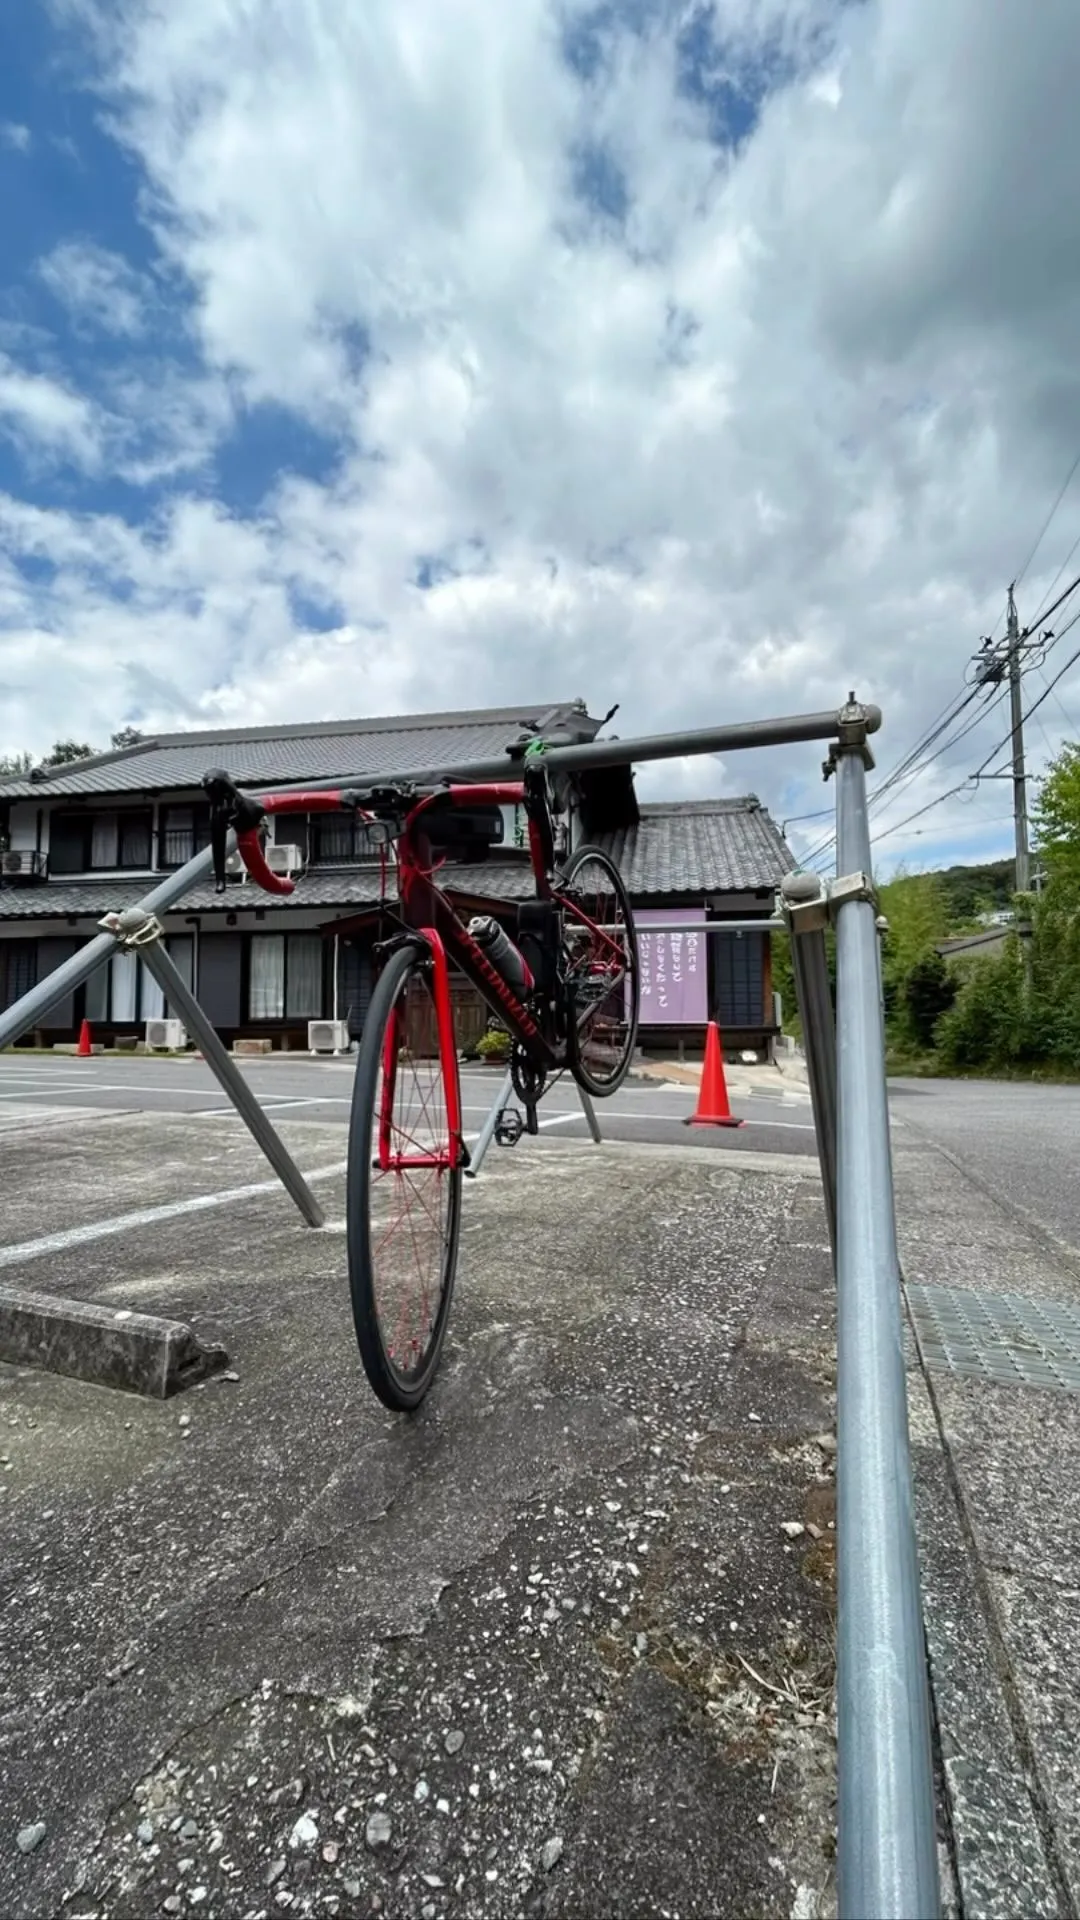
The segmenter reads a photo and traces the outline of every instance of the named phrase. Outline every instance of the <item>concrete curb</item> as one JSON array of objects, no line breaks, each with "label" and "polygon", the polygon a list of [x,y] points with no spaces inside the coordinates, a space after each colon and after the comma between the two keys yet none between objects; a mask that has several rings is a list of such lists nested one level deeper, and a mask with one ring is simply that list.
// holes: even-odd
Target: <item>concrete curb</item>
[{"label": "concrete curb", "polygon": [[163,1400],[225,1368],[229,1360],[223,1347],[203,1345],[185,1324],[152,1316],[0,1286],[0,1360],[12,1365],[37,1367],[99,1385]]}]

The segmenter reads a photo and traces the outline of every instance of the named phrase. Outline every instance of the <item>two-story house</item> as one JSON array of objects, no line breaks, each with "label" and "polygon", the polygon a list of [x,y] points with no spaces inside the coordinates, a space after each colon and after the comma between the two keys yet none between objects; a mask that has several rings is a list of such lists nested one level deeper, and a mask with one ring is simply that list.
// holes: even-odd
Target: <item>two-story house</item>
[{"label": "two-story house", "polygon": [[[0,1008],[8,1006],[94,935],[102,915],[139,901],[163,873],[178,868],[209,841],[209,814],[200,778],[218,764],[255,792],[284,782],[357,777],[501,757],[520,738],[524,722],[580,740],[593,739],[599,725],[578,701],[534,707],[160,735],[127,748],[0,781]],[[305,1047],[309,1019],[343,1019],[354,1036],[361,1031],[373,983],[373,947],[380,934],[384,892],[393,893],[393,874],[344,815],[278,819],[274,863],[295,875],[297,890],[287,899],[268,897],[237,871],[223,896],[208,881],[197,886],[163,921],[169,953],[224,1038],[265,1037],[277,1046]],[[609,838],[638,910],[685,908],[708,919],[768,915],[777,883],[792,861],[776,828],[755,799],[642,807],[638,823]],[[23,1044],[47,1045],[72,1041],[85,1017],[105,1044],[141,1033],[145,1022],[165,1013],[159,989],[131,954],[117,953],[109,965],[51,1011]],[[761,1047],[773,1028],[767,933],[712,938],[708,943],[709,1014],[720,1019],[731,1043]],[[503,844],[482,867],[446,869],[440,881],[463,908],[497,914],[511,927],[517,902],[532,891],[522,820],[506,809]],[[482,1029],[485,1015],[468,989],[461,987],[460,1021],[463,1038]],[[645,1044],[670,1044],[676,1032],[645,1025]],[[702,1037],[699,1018],[678,1029],[692,1043]]]}]

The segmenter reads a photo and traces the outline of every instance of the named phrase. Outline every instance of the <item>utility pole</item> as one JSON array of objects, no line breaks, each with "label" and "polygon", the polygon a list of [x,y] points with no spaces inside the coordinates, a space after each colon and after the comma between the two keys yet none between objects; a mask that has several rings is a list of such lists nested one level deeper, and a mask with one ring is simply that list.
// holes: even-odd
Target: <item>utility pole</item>
[{"label": "utility pole", "polygon": [[1015,890],[1019,895],[1030,892],[1030,861],[1026,777],[1021,686],[1021,638],[1014,594],[1014,585],[1010,585],[1008,592],[1007,627],[1006,642],[1011,704],[1012,759],[1015,833]]}]

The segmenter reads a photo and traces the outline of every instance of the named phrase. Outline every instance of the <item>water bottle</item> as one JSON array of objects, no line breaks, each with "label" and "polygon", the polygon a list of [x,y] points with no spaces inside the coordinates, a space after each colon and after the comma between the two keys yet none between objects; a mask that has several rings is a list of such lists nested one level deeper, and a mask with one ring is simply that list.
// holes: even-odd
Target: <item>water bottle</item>
[{"label": "water bottle", "polygon": [[488,959],[510,986],[521,995],[532,989],[534,983],[532,974],[522,954],[496,920],[489,916],[476,916],[469,921],[466,932],[482,949]]}]

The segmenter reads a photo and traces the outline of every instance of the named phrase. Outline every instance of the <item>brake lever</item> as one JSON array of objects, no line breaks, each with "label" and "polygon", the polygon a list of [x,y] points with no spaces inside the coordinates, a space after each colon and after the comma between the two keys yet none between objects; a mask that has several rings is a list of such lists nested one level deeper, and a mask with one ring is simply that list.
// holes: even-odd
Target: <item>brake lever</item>
[{"label": "brake lever", "polygon": [[259,802],[239,791],[231,777],[224,769],[214,769],[206,774],[201,783],[210,801],[210,836],[216,893],[221,894],[227,890],[226,857],[228,833],[232,829],[239,833],[259,828],[265,819],[264,811]]}]

